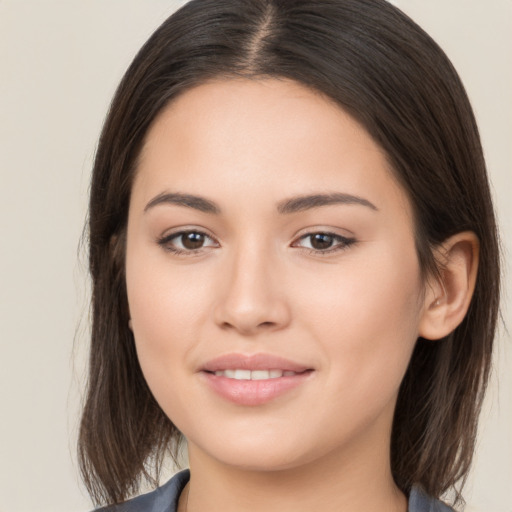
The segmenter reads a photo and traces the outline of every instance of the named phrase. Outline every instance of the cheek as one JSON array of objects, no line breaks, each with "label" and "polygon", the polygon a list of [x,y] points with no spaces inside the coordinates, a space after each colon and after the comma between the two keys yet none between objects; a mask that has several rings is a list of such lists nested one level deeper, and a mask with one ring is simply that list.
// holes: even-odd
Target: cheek
[{"label": "cheek", "polygon": [[394,397],[406,371],[418,334],[418,327],[421,310],[420,296],[422,287],[419,268],[414,248],[406,252],[376,245],[375,250],[348,257],[329,277],[323,280],[323,286],[314,286],[311,282],[302,292],[296,289],[296,297],[301,297],[301,327],[309,331],[323,349],[325,356],[325,365],[331,368],[332,385],[339,390],[351,386],[354,392],[342,397],[353,397],[354,403],[344,405],[359,407],[362,401],[388,400]]},{"label": "cheek", "polygon": [[193,347],[195,342],[200,339],[201,317],[205,309],[205,291],[207,287],[202,285],[206,277],[186,266],[169,265],[166,253],[159,254],[153,250],[147,251],[143,248],[134,247],[128,254],[126,265],[126,275],[128,299],[138,357],[145,376],[150,387],[165,385],[162,381],[179,377],[180,372],[184,370],[183,363],[187,360],[186,355]]},{"label": "cheek", "polygon": [[143,259],[138,260],[134,257],[132,261],[127,261],[127,285],[129,304],[138,359],[145,379],[155,398],[167,415],[180,426],[183,422],[183,416],[190,406],[185,390],[191,391],[190,374],[194,369],[190,366],[191,356],[201,338],[201,315],[205,308],[205,287],[201,285],[200,275],[195,275],[196,280],[191,280],[190,273],[182,269],[159,264]]},{"label": "cheek", "polygon": [[128,297],[130,312],[135,329],[142,334],[146,333],[153,333],[152,340],[165,342],[165,338],[184,335],[196,327],[191,319],[198,318],[203,298],[203,290],[178,272],[161,272],[154,267],[150,269],[141,267],[131,275],[127,276]]}]

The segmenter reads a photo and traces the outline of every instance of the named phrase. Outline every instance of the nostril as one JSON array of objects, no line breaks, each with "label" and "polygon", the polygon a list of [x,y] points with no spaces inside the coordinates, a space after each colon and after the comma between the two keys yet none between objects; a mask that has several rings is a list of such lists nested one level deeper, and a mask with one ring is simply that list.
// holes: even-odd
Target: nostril
[{"label": "nostril", "polygon": [[220,297],[213,310],[214,320],[217,325],[225,332],[230,330],[234,330],[247,335],[283,328],[289,324],[291,319],[290,309],[284,297],[276,297],[269,293],[268,296],[254,296],[233,294]]}]

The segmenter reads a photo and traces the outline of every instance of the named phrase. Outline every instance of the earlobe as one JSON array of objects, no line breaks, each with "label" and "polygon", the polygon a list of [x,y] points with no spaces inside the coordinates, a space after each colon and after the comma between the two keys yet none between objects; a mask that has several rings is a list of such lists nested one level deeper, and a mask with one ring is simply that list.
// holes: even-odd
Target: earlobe
[{"label": "earlobe", "polygon": [[478,267],[479,251],[479,240],[473,232],[468,231],[459,233],[445,240],[438,250],[439,277],[435,278],[426,291],[424,308],[419,326],[419,336],[432,340],[440,339],[451,333],[462,321],[469,307],[475,286]]}]

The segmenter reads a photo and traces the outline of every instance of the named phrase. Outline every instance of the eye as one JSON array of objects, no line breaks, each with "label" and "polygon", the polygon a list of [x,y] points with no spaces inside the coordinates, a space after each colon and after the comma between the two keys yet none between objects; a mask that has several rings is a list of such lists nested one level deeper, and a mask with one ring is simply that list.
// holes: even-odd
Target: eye
[{"label": "eye", "polygon": [[314,254],[325,254],[340,251],[345,249],[357,241],[353,238],[348,238],[337,234],[326,232],[318,232],[314,233],[309,233],[301,237],[293,246],[296,247],[298,246],[303,248]]},{"label": "eye", "polygon": [[[204,232],[197,230],[185,230],[169,234],[157,240],[159,245],[169,252],[180,255],[195,255],[199,253],[204,249],[208,247],[219,247],[218,242]],[[292,245],[294,247],[301,247],[311,253],[322,255],[340,251],[346,248],[357,241],[353,238],[348,238],[335,233],[323,232],[318,232],[314,233],[309,233],[299,238],[298,242]]]},{"label": "eye", "polygon": [[218,243],[205,233],[197,230],[188,230],[170,234],[158,239],[158,244],[168,251],[177,254],[196,254],[206,247],[217,247]]}]

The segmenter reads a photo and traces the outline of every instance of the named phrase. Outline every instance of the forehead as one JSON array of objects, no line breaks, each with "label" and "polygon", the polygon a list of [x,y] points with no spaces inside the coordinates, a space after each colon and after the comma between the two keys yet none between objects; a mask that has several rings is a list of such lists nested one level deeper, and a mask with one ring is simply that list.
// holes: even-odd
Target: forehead
[{"label": "forehead", "polygon": [[267,199],[277,202],[281,196],[342,187],[344,192],[359,195],[361,191],[374,196],[374,201],[380,202],[383,191],[403,201],[404,193],[396,182],[384,152],[361,125],[332,100],[319,93],[290,80],[264,79],[232,79],[209,82],[186,91],[161,112],[149,130],[140,156],[135,188],[143,189],[146,197],[160,193],[166,189],[188,191],[192,188],[197,193],[226,195],[229,191],[231,198],[241,197],[235,193],[247,194],[248,188],[255,194],[264,187]]},{"label": "forehead", "polygon": [[274,141],[295,143],[306,138],[312,142],[335,143],[339,148],[343,148],[347,133],[350,132],[350,143],[364,146],[366,150],[383,154],[380,148],[359,123],[330,98],[317,91],[291,80],[270,78],[252,79],[241,78],[210,81],[184,92],[171,102],[157,117],[147,133],[142,158],[158,144],[169,141],[168,136],[172,130],[174,140],[184,143],[191,134],[197,142],[218,144],[223,135],[229,135],[232,147],[250,137],[260,145]]}]

